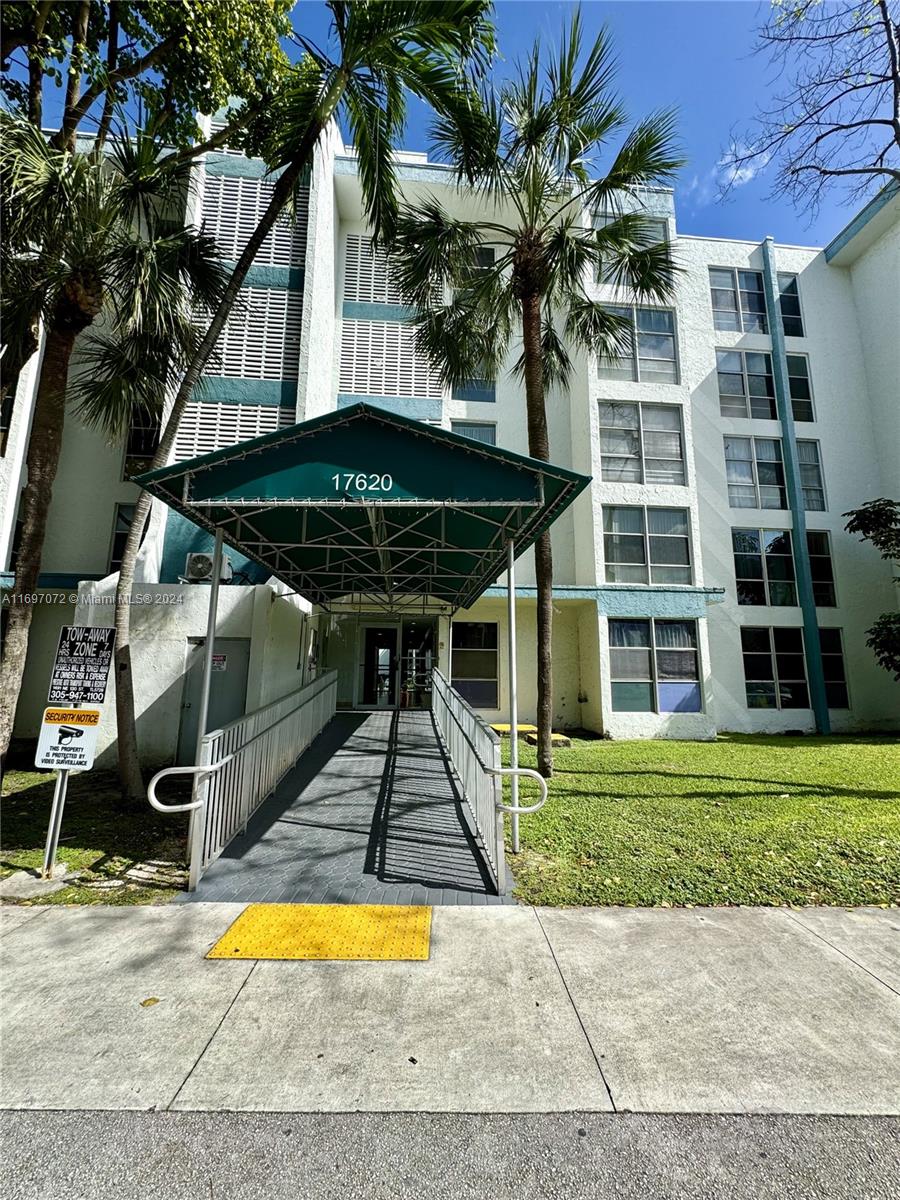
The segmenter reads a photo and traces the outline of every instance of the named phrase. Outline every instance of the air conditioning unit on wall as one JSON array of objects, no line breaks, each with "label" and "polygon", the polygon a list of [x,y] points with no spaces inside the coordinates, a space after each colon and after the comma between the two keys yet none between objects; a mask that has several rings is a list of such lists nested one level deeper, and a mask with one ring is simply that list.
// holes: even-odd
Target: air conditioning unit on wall
[{"label": "air conditioning unit on wall", "polygon": [[[197,552],[187,554],[185,566],[184,581],[191,583],[206,583],[211,582],[213,569],[213,555],[209,553]],[[231,563],[227,556],[223,556],[221,568],[220,582],[230,582],[233,574]]]}]

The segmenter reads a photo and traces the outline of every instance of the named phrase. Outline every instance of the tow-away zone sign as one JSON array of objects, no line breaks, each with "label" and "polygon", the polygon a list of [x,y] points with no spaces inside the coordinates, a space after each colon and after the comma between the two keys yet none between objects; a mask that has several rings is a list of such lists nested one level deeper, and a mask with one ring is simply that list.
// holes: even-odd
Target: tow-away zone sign
[{"label": "tow-away zone sign", "polygon": [[35,762],[36,767],[63,770],[89,770],[93,764],[101,711],[97,709],[54,708],[45,708]]}]

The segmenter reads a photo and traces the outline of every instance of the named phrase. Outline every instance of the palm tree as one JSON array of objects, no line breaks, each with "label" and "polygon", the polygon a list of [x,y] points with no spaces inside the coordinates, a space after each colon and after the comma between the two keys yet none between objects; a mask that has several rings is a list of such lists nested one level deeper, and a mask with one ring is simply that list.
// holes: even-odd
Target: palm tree
[{"label": "palm tree", "polygon": [[[393,256],[399,283],[417,309],[417,342],[449,385],[497,375],[514,344],[521,351],[513,370],[524,380],[529,454],[545,461],[551,455],[545,399],[550,386],[565,387],[572,370],[567,345],[610,356],[624,352],[634,338],[630,320],[588,294],[593,276],[615,284],[619,304],[632,300],[660,303],[671,298],[676,270],[667,244],[658,241],[644,213],[643,188],[670,182],[681,162],[674,143],[675,118],[672,112],[658,112],[629,128],[628,116],[611,89],[616,67],[605,30],[583,56],[580,16],[576,12],[555,56],[544,64],[537,43],[512,80],[497,90],[482,88],[478,137],[443,116],[433,130],[434,140],[457,171],[458,186],[474,174],[484,220],[457,220],[435,197],[401,212]],[[552,773],[552,559],[550,534],[545,532],[535,546],[537,594],[538,768],[546,778]],[[493,250],[493,262],[486,262],[485,246]],[[603,224],[595,228],[596,214],[603,214]]]},{"label": "palm tree", "polygon": [[159,170],[159,144],[140,132],[130,140],[114,140],[102,162],[96,155],[54,149],[30,122],[3,112],[0,116],[0,198],[5,223],[2,311],[5,337],[13,340],[31,326],[37,302],[44,342],[27,457],[27,480],[20,501],[21,534],[3,651],[0,693],[0,754],[8,748],[25,664],[32,611],[27,598],[37,590],[47,519],[62,443],[67,404],[73,404],[88,422],[102,427],[112,437],[121,437],[136,406],[159,413],[171,373],[190,356],[198,339],[190,315],[198,304],[216,305],[227,278],[212,240],[172,215],[183,210],[188,166]]},{"label": "palm tree", "polygon": [[[280,171],[268,207],[237,261],[224,294],[173,399],[153,466],[167,463],[183,415],[263,240],[283,213],[312,160],[316,146],[335,117],[343,117],[357,147],[360,179],[369,220],[376,238],[389,241],[395,232],[397,209],[393,148],[405,125],[407,92],[415,95],[464,129],[472,96],[464,73],[467,68],[483,68],[493,50],[493,31],[488,19],[491,4],[482,0],[328,0],[338,52],[335,58],[301,37],[306,54],[264,117],[267,132],[250,131],[273,171]],[[138,759],[131,664],[130,599],[138,550],[151,503],[148,493],[141,493],[123,553],[116,596],[116,697],[120,777],[125,797],[138,798],[143,788]]]}]

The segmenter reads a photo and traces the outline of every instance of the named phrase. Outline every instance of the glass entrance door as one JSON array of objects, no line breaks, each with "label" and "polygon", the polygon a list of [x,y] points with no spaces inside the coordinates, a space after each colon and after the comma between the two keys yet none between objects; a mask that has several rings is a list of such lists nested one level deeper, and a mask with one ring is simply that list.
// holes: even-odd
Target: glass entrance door
[{"label": "glass entrance door", "polygon": [[363,669],[362,704],[367,707],[386,708],[396,705],[397,646],[398,630],[394,627],[366,627],[364,631],[363,650]]},{"label": "glass entrance door", "polygon": [[400,704],[401,708],[429,708],[431,697],[431,672],[434,661],[434,652],[436,629],[433,618],[414,619],[404,619],[402,629],[400,685],[401,689]]}]

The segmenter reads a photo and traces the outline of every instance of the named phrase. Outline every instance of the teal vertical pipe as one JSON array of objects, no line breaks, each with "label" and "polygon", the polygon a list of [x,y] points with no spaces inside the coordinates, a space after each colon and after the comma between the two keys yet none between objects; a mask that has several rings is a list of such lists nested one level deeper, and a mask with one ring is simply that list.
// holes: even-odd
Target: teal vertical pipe
[{"label": "teal vertical pipe", "polygon": [[782,430],[782,447],[788,500],[793,526],[792,538],[798,594],[803,620],[803,629],[810,697],[817,730],[820,734],[829,734],[831,730],[810,562],[806,536],[806,522],[799,457],[792,409],[784,330],[779,298],[774,242],[770,235],[762,244],[764,267],[764,283],[772,346],[773,373],[777,410]]}]

